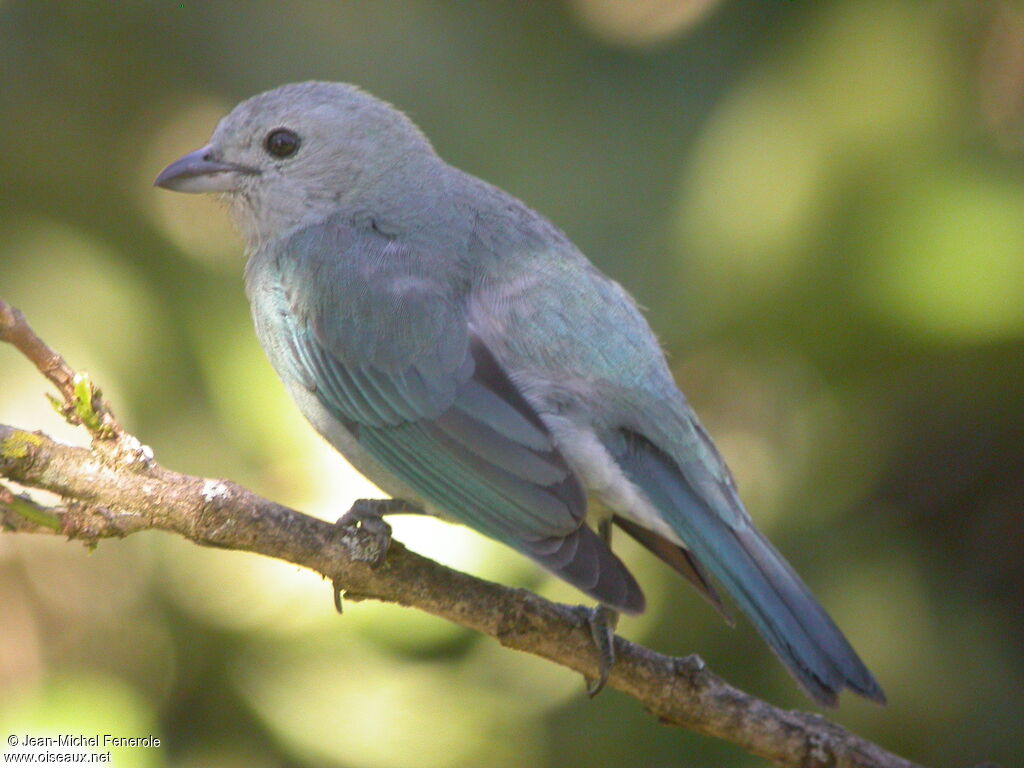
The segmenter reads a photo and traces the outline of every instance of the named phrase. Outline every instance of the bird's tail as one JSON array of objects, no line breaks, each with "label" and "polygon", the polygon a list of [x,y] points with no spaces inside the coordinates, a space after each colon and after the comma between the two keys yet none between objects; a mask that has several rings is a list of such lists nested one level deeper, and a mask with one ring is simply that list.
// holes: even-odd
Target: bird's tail
[{"label": "bird's tail", "polygon": [[718,580],[813,699],[824,705],[835,706],[839,692],[846,687],[873,701],[885,703],[883,691],[851,646],[793,569],[767,539],[755,529],[745,514],[737,514],[732,510],[716,511],[695,491],[674,461],[647,440],[637,437],[620,460],[629,478],[640,487],[686,544],[693,556]]}]

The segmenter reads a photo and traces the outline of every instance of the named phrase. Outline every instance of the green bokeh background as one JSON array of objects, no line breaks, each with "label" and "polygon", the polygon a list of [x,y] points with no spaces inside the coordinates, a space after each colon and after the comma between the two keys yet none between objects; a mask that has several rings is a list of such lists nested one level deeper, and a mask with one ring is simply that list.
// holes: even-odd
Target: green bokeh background
[{"label": "green bokeh background", "polygon": [[[331,520],[373,490],[303,424],[256,346],[242,289],[240,244],[214,201],[156,191],[149,184],[164,164],[204,142],[220,116],[248,94],[309,77],[353,81],[411,113],[446,159],[514,193],[551,218],[603,269],[637,295],[670,356],[674,372],[728,459],[754,517],[807,580],[887,688],[888,708],[844,699],[837,721],[917,761],[943,766],[1024,762],[1024,161],[1024,19],[1017,5],[969,0],[441,2],[73,3],[0,0],[0,296],[24,310],[41,335],[100,383],[126,425],[175,470],[240,481],[263,494]],[[0,536],[0,735],[92,732],[159,736],[163,747],[117,752],[115,765],[196,767],[761,766],[735,747],[662,726],[614,690],[590,702],[575,675],[414,611],[362,602],[335,616],[328,584],[293,567],[244,554],[199,549],[165,534],[104,542],[91,554],[76,544],[25,536]],[[808,703],[747,622],[731,630],[668,570],[626,542],[621,549],[650,594],[648,614],[622,623],[622,634],[666,653],[698,652],[731,681],[783,706],[808,708]],[[577,603],[581,596],[491,542],[435,521],[398,520],[395,535],[414,549],[483,576]],[[9,348],[0,348],[0,421],[82,442],[48,407],[43,380]]]}]

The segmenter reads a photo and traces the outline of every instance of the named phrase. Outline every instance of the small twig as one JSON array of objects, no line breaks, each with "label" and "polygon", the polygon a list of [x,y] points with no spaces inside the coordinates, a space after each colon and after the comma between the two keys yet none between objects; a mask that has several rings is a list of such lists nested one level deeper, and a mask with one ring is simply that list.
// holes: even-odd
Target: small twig
[{"label": "small twig", "polygon": [[95,438],[105,440],[122,437],[123,430],[98,388],[94,387],[86,373],[75,372],[67,363],[62,356],[50,347],[33,331],[22,312],[0,299],[0,340],[11,344],[33,363],[36,367],[60,392],[63,402],[51,399],[59,413],[70,423],[84,425]]},{"label": "small twig", "polygon": [[0,525],[5,530],[15,532],[55,532],[61,529],[61,516],[66,510],[59,508],[48,508],[38,504],[26,496],[16,494],[4,485],[0,484]]}]

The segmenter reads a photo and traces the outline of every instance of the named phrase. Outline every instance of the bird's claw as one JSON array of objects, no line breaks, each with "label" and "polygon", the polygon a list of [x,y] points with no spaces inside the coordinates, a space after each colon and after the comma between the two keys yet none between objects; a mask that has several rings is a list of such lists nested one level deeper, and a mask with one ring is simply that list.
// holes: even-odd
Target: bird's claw
[{"label": "bird's claw", "polygon": [[594,608],[583,608],[584,618],[588,626],[599,655],[599,673],[597,679],[584,676],[588,696],[592,698],[598,695],[604,688],[615,660],[614,644],[615,630],[618,621],[619,613],[603,605],[599,605]]},{"label": "bird's claw", "polygon": [[343,614],[343,587],[337,580],[333,580],[332,583],[334,604],[336,611],[339,615]]}]

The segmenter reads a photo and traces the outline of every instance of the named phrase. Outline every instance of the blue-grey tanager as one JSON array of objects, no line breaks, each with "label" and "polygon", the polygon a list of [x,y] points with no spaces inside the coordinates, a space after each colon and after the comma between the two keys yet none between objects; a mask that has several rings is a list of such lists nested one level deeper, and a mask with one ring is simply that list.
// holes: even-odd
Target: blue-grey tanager
[{"label": "blue-grey tanager", "polygon": [[219,123],[209,144],[169,165],[155,183],[170,190],[220,193],[247,243],[246,287],[260,343],[303,414],[355,467],[387,492],[442,517],[463,523],[517,550],[613,610],[636,614],[645,608],[640,586],[610,547],[610,525],[616,524],[688,578],[711,602],[721,607],[710,576],[728,592],[812,698],[831,706],[844,686],[881,703],[884,692],[788,563],[755,528],[713,443],[673,381],[658,343],[630,295],[594,267],[557,227],[515,198],[441,160],[421,131],[399,110],[350,85],[309,81],[281,87],[246,100]]}]

